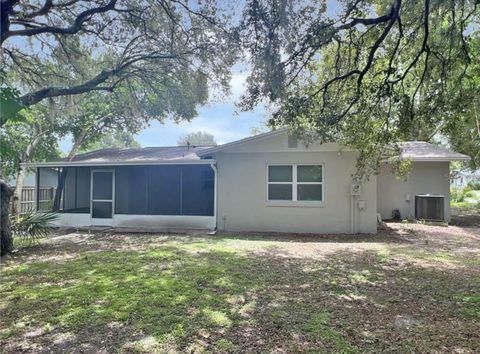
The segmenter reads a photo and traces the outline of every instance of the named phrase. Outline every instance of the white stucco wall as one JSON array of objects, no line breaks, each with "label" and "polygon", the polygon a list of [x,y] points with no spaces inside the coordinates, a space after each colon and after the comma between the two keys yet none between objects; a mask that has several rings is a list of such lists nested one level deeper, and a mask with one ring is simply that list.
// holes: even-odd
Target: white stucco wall
[{"label": "white stucco wall", "polygon": [[[216,154],[218,174],[218,204],[217,221],[219,230],[236,231],[262,231],[312,233],[350,233],[351,207],[350,195],[351,176],[355,171],[355,153],[347,151],[339,152],[339,147],[335,144],[313,145],[307,148],[302,146],[289,150],[287,143],[287,134],[274,136],[264,140],[235,147]],[[324,205],[310,207],[304,206],[271,206],[267,199],[267,164],[289,164],[291,163],[302,164],[324,164]],[[376,220],[377,206],[375,176],[362,188],[362,194],[355,199],[355,207],[354,232],[367,233],[376,233]],[[366,201],[366,210],[358,210],[358,200]]]},{"label": "white stucco wall", "polygon": [[112,219],[91,219],[91,215],[87,213],[60,213],[54,224],[60,227],[70,227],[87,228],[91,226],[109,226],[123,228],[139,228],[143,230],[151,230],[192,229],[204,229],[213,230],[215,226],[214,218],[210,216],[175,216],[153,215],[130,215],[118,214],[114,215]]},{"label": "white stucco wall", "polygon": [[[392,210],[396,209],[400,210],[401,218],[414,219],[415,215],[415,195],[424,194],[431,194],[444,195],[444,214],[446,222],[450,220],[450,192],[449,169],[449,162],[413,162],[411,170],[407,178],[399,179],[392,173],[391,166],[386,164],[381,167],[377,180],[377,184],[378,210],[384,220],[392,218]],[[407,193],[410,197],[410,201],[407,201]]]}]

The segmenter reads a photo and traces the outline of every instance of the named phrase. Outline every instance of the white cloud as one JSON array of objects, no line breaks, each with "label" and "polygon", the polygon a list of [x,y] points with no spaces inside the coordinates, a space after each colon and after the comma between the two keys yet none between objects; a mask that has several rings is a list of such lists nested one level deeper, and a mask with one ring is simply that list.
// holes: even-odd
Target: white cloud
[{"label": "white cloud", "polygon": [[232,101],[234,101],[238,100],[241,96],[241,95],[245,93],[246,89],[246,80],[248,76],[248,72],[239,72],[241,73],[236,73],[232,75],[232,78],[230,83],[231,87],[232,96]]}]

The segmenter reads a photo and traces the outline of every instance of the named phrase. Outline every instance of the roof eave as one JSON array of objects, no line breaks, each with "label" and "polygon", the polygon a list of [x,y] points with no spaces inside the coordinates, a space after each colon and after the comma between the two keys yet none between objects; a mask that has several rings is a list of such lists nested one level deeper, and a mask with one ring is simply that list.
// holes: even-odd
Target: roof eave
[{"label": "roof eave", "polygon": [[472,159],[468,156],[448,157],[409,157],[407,156],[402,158],[407,159],[416,162],[443,162],[462,161],[469,161]]},{"label": "roof eave", "polygon": [[198,159],[194,160],[182,160],[146,161],[134,161],[112,162],[106,162],[98,161],[92,162],[76,161],[66,162],[62,161],[54,162],[21,163],[21,166],[26,167],[85,167],[108,166],[124,166],[147,165],[192,165],[196,164],[200,165],[207,164],[212,164],[216,163],[216,159]]}]

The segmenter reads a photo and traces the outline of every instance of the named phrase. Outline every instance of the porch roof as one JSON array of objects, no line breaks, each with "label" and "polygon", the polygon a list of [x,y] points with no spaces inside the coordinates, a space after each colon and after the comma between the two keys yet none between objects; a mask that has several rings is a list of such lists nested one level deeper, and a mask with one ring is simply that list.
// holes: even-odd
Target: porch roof
[{"label": "porch roof", "polygon": [[209,164],[215,161],[211,159],[201,159],[198,153],[203,150],[211,148],[213,146],[175,146],[173,147],[157,147],[135,148],[108,148],[77,155],[69,162],[67,158],[63,158],[47,162],[33,163],[24,164],[25,166],[36,167],[51,167],[74,166],[103,166],[126,165],[142,165],[165,164]]}]

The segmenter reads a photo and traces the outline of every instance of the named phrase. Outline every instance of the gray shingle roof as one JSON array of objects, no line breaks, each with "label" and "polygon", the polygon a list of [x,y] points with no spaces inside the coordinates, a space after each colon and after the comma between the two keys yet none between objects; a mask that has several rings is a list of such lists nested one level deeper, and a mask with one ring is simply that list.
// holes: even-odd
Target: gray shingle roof
[{"label": "gray shingle roof", "polygon": [[[197,154],[197,152],[213,147],[211,146],[176,146],[172,147],[156,147],[134,148],[126,148],[122,149],[118,148],[107,148],[77,155],[71,162],[78,163],[90,163],[94,164],[109,163],[125,163],[148,162],[175,162],[200,160],[200,158]],[[68,160],[64,158],[54,161],[57,162],[65,162]]]},{"label": "gray shingle roof", "polygon": [[[110,148],[98,150],[78,155],[70,163],[65,159],[60,159],[55,161],[43,163],[33,163],[32,166],[53,166],[76,165],[113,165],[117,164],[182,163],[208,163],[208,160],[200,161],[202,156],[206,156],[213,151],[221,150],[223,146],[175,146],[173,147],[154,147],[122,149],[116,148]],[[442,146],[420,141],[399,142],[398,145],[402,151],[402,157],[417,161],[468,161],[470,157],[450,150]],[[270,132],[259,136],[242,140],[224,145],[227,146],[237,143],[248,143],[249,141],[268,136],[278,132]]]},{"label": "gray shingle roof", "polygon": [[471,160],[469,156],[452,151],[445,147],[421,141],[410,141],[406,142],[402,142],[398,143],[398,144],[402,151],[402,157],[408,159],[415,161],[466,161]]},{"label": "gray shingle roof", "polygon": [[200,158],[196,152],[210,148],[212,146],[192,146],[189,148],[186,146],[164,146],[162,147],[151,147],[141,148],[125,149],[111,148],[98,150],[75,156],[73,160],[75,162],[124,162],[147,161],[159,161],[182,160],[199,160]]}]

